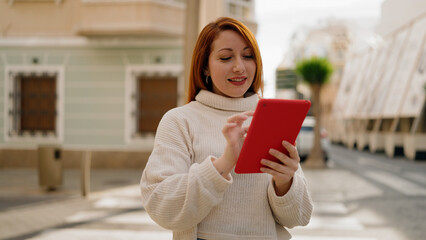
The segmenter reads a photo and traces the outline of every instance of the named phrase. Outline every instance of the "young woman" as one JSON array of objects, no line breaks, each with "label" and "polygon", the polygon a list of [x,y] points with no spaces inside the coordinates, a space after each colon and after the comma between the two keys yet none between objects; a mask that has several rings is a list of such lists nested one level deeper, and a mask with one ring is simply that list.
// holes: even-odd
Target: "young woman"
[{"label": "young woman", "polygon": [[[287,142],[283,142],[283,146],[290,152],[288,156],[274,149],[270,150],[271,159],[262,159],[262,174],[236,174],[233,170],[237,161],[248,125],[263,88],[262,75],[262,61],[257,43],[253,35],[247,27],[237,20],[229,18],[220,18],[205,27],[200,34],[194,50],[191,67],[188,104],[171,110],[164,115],[158,127],[154,148],[142,175],[141,186],[143,205],[153,220],[163,227],[173,231],[173,239],[235,240],[240,239],[290,239],[291,237],[286,228],[308,224],[312,211],[312,201],[308,191],[306,181],[299,163],[299,158],[296,148]],[[280,159],[281,165],[270,160],[274,158]]]}]

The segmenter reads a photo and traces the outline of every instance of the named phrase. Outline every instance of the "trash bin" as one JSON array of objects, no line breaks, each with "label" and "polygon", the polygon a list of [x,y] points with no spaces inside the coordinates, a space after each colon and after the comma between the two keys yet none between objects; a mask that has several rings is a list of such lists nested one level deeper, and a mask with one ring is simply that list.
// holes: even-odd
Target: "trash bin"
[{"label": "trash bin", "polygon": [[61,150],[59,146],[51,145],[43,145],[38,147],[38,164],[39,182],[40,186],[44,187],[48,190],[54,190],[61,186],[63,182],[63,168],[61,154]]}]

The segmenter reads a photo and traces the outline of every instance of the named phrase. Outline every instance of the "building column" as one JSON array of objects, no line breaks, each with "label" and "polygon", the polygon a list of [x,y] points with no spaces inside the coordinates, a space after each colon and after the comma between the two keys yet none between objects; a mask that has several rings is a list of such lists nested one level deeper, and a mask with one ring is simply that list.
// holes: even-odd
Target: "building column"
[{"label": "building column", "polygon": [[185,21],[184,40],[184,60],[183,58],[184,66],[184,89],[183,102],[186,103],[187,95],[188,97],[189,76],[191,64],[192,55],[195,44],[198,36],[199,28],[199,18],[200,0],[187,0],[186,7]]}]

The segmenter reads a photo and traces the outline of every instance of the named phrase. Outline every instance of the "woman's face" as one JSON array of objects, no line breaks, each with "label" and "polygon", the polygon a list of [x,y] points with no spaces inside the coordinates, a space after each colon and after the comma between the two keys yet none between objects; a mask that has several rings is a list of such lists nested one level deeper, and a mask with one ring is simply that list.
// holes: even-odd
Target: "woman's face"
[{"label": "woman's face", "polygon": [[250,47],[240,35],[234,31],[230,30],[221,31],[212,44],[208,62],[208,68],[205,73],[207,75],[211,77],[213,84],[213,91],[214,93],[229,97],[242,97],[250,87],[252,85],[256,70],[256,64],[252,50]]}]

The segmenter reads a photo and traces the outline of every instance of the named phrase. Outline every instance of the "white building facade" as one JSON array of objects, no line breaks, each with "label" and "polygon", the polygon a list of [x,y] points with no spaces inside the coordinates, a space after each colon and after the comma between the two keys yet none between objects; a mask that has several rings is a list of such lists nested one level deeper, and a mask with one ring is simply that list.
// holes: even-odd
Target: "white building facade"
[{"label": "white building facade", "polygon": [[382,6],[382,17],[376,31],[383,35],[383,41],[374,48],[358,53],[348,60],[334,106],[333,113],[334,118],[332,140],[345,143],[350,148],[356,147],[360,149],[369,148],[370,152],[383,151],[389,156],[393,156],[397,153],[402,153],[410,159],[416,159],[421,153],[426,151],[425,98],[426,77],[424,72],[426,55],[426,2],[415,0],[386,0]]}]

